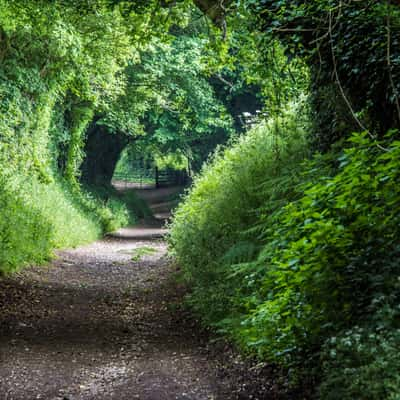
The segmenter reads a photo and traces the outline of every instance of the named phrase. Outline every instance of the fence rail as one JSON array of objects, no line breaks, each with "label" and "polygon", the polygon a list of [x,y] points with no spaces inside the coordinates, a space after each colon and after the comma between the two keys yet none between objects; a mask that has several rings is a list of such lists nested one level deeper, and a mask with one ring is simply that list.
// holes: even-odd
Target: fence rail
[{"label": "fence rail", "polygon": [[180,185],[186,185],[189,181],[189,177],[186,171],[178,171],[170,169],[160,170],[154,167],[153,174],[149,174],[143,175],[139,173],[134,174],[130,173],[125,174],[119,173],[114,174],[113,181],[119,186],[127,188],[131,187],[142,188],[155,187],[159,188]]}]

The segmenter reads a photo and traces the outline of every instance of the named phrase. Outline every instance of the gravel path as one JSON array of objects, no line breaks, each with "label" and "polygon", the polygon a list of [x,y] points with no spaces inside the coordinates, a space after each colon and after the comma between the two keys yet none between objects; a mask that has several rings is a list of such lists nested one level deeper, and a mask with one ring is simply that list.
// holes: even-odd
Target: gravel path
[{"label": "gravel path", "polygon": [[206,353],[198,339],[192,335],[189,323],[177,320],[172,304],[179,296],[169,279],[172,271],[165,256],[165,243],[158,241],[151,241],[152,255],[143,255],[139,261],[132,261],[133,248],[149,248],[149,241],[143,242],[130,239],[107,239],[76,250],[61,252],[57,261],[47,268],[31,268],[3,284],[13,288],[12,306],[2,314],[0,352],[0,398],[9,400],[44,399],[213,399],[218,390]]},{"label": "gravel path", "polygon": [[[208,338],[181,307],[184,291],[174,279],[176,269],[166,255],[166,244],[162,241],[163,228],[142,227],[122,230],[116,235],[80,248],[59,252],[56,260],[46,267],[31,267],[9,278],[0,280],[0,400],[31,400],[35,399],[56,400],[115,400],[230,399],[275,399],[277,391],[273,382],[267,387],[258,385],[242,372],[246,367],[231,350],[226,350],[222,361],[218,351],[210,350]],[[264,380],[265,369],[258,368],[253,375]],[[252,394],[257,386],[259,395]]]}]

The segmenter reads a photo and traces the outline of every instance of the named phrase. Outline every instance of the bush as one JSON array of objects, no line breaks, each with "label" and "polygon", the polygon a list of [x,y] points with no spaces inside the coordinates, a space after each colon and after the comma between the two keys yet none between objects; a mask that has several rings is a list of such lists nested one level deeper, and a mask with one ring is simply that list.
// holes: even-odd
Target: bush
[{"label": "bush", "polygon": [[[241,333],[243,340],[270,359],[289,364],[295,362],[304,363],[332,332],[336,332],[363,317],[375,293],[393,293],[400,249],[398,244],[400,211],[399,170],[400,142],[396,141],[391,144],[389,151],[382,153],[376,142],[371,141],[367,135],[354,135],[351,141],[352,146],[339,157],[340,169],[333,177],[321,176],[302,185],[303,197],[296,202],[292,202],[277,212],[273,219],[267,219],[263,224],[266,228],[265,244],[256,263],[248,268],[263,268],[265,272],[261,284],[257,290],[258,302],[245,322]],[[313,162],[307,169],[319,169],[320,164]]]},{"label": "bush", "polygon": [[313,160],[299,165],[299,156],[294,156],[284,141],[279,142],[281,158],[271,157],[271,141],[254,129],[249,135],[215,158],[196,181],[194,187],[178,210],[172,226],[171,242],[193,291],[189,301],[206,323],[216,326],[244,349],[263,359],[291,369],[293,379],[313,376],[321,380],[320,394],[323,399],[398,399],[400,394],[399,378],[400,364],[396,349],[399,344],[399,298],[398,261],[400,254],[400,178],[400,141],[389,138],[382,142],[373,141],[367,134],[354,134],[341,154],[315,155]]},{"label": "bush", "polygon": [[270,199],[269,208],[279,207],[283,198],[289,199],[293,193],[293,187],[298,179],[296,167],[306,154],[306,143],[305,138],[308,121],[302,104],[296,104],[287,110],[282,116],[256,126],[246,135],[239,138],[228,148],[217,151],[194,180],[194,184],[175,213],[169,240],[176,256],[183,269],[186,280],[191,284],[193,291],[189,300],[194,308],[207,324],[218,323],[232,313],[242,286],[238,280],[232,273],[229,260],[237,260],[255,252],[258,244],[255,233],[249,236],[243,233],[255,224],[259,217],[258,209],[264,202],[266,198]]},{"label": "bush", "polygon": [[128,224],[133,225],[137,223],[139,219],[152,217],[152,212],[146,202],[137,196],[134,190],[118,191],[111,185],[102,185],[104,186],[86,187],[81,197],[82,203],[90,212],[98,216],[104,232],[108,233],[116,230],[120,227]]},{"label": "bush", "polygon": [[101,227],[103,233],[110,233],[129,223],[135,223],[136,218],[133,210],[129,211],[126,205],[121,198],[119,193],[111,186],[97,186],[95,187],[87,187],[81,192],[79,192],[79,200],[82,208],[96,219]]},{"label": "bush", "polygon": [[28,261],[40,263],[43,262],[50,257],[52,248],[51,243],[53,232],[51,224],[43,220],[40,211],[31,205],[26,203],[24,199],[12,192],[7,186],[3,179],[0,178],[0,185],[2,189],[0,195],[0,273],[8,273],[13,271]]},{"label": "bush", "polygon": [[319,388],[320,399],[328,400],[352,400],[356,399],[375,400],[398,400],[400,396],[400,354],[398,350],[400,348],[399,305],[393,306],[386,304],[362,326],[357,326],[339,333],[339,334],[328,339],[324,346],[322,354],[323,370],[322,383]]}]

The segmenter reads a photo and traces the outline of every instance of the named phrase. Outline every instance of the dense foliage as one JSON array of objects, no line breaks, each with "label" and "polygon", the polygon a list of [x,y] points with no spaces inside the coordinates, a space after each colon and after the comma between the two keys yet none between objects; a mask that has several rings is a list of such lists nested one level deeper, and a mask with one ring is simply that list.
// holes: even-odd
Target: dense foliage
[{"label": "dense foliage", "polygon": [[[195,289],[192,299],[195,308],[199,309],[207,322],[215,322],[223,318],[231,310],[230,298],[238,287],[225,279],[230,273],[222,259],[228,251],[229,257],[242,255],[236,253],[241,250],[252,253],[256,250],[256,243],[248,243],[243,232],[250,228],[258,219],[258,211],[267,196],[275,206],[279,206],[280,191],[288,189],[279,182],[287,180],[289,186],[296,176],[295,164],[303,159],[307,153],[305,142],[307,119],[299,116],[295,111],[299,105],[295,105],[284,117],[275,119],[254,128],[249,134],[238,139],[232,146],[216,154],[204,168],[202,173],[196,177],[193,188],[175,215],[171,235],[171,240],[180,263],[184,265],[188,278]],[[270,186],[264,186],[266,173],[274,183]]]},{"label": "dense foliage", "polygon": [[193,1],[212,19],[212,24],[188,1],[122,1],[116,0],[70,1],[0,0],[0,273],[9,273],[28,263],[47,261],[54,248],[77,245],[150,213],[134,193],[120,194],[108,186],[114,172],[135,174],[137,165],[199,172],[171,224],[170,243],[191,290],[188,302],[201,319],[235,342],[242,351],[286,368],[292,383],[313,380],[320,399],[399,399],[400,391],[399,281],[398,276],[400,206],[399,177],[400,144],[397,130],[400,126],[400,10],[398,2],[377,0],[260,1],[200,0]]},{"label": "dense foliage", "polygon": [[[176,213],[171,228],[170,243],[191,289],[188,302],[204,322],[230,338],[245,352],[287,368],[292,383],[316,382],[319,397],[325,399],[395,399],[400,395],[399,364],[396,348],[399,344],[399,291],[398,276],[400,195],[399,188],[399,120],[398,73],[399,7],[392,2],[324,1],[309,2],[250,1],[239,4],[229,1],[232,14],[220,12],[232,38],[242,15],[253,15],[252,24],[246,28],[259,33],[257,46],[264,60],[280,60],[280,50],[292,61],[289,69],[254,62],[249,74],[259,81],[267,78],[264,87],[267,122],[261,121],[237,142],[215,156],[204,168]],[[293,99],[308,91],[308,112],[293,110]],[[292,91],[287,76],[293,73],[297,86]],[[240,49],[251,59],[255,46]],[[310,82],[308,86],[303,62],[310,67]],[[277,51],[270,48],[277,38],[280,42]],[[317,149],[324,152],[311,154]]]},{"label": "dense foliage", "polygon": [[171,7],[159,7],[158,2],[149,2],[145,5],[103,1],[86,3],[74,2],[0,1],[0,106],[2,117],[0,121],[0,177],[2,182],[0,219],[0,272],[13,270],[28,262],[40,262],[49,257],[53,248],[71,246],[94,239],[102,233],[111,231],[148,213],[133,195],[123,196],[108,188],[114,167],[124,147],[139,138],[145,138],[141,147],[159,155],[170,152],[191,155],[190,144],[219,131],[225,141],[232,130],[230,117],[216,97],[205,75],[202,58],[205,39],[186,35],[182,28],[188,24],[193,10],[184,3]]},{"label": "dense foliage", "polygon": [[[144,91],[149,94],[146,107],[142,110],[141,129],[128,128],[127,131],[137,134],[142,131],[144,135],[130,144],[131,151],[153,160],[169,155],[176,158],[185,157],[191,168],[200,165],[217,143],[226,141],[233,132],[231,117],[222,103],[218,100],[206,74],[206,64],[204,60],[204,56],[207,40],[198,37],[194,37],[192,32],[178,31],[168,44],[155,39],[146,51],[141,54],[140,63],[128,67],[128,91],[117,105],[116,115],[112,115],[119,125],[126,115],[138,118],[139,112],[132,113],[132,103],[140,104],[133,92]],[[138,82],[145,82],[145,88],[138,86]],[[109,122],[110,114],[105,117],[105,123]]]},{"label": "dense foliage", "polygon": [[[332,162],[332,156],[317,157],[310,163],[295,166],[300,153],[293,159],[293,145],[281,144],[279,161],[275,160],[272,142],[270,152],[265,152],[266,136],[261,136],[264,158],[256,149],[261,148],[254,141],[256,129],[242,142],[215,159],[196,182],[185,202],[178,210],[172,227],[171,240],[179,261],[184,267],[186,277],[194,288],[189,300],[206,323],[215,325],[245,349],[271,361],[300,370],[317,371],[322,358],[326,373],[321,388],[324,398],[331,398],[339,381],[349,399],[365,384],[376,385],[367,398],[376,399],[399,392],[397,376],[383,366],[389,365],[398,371],[398,359],[390,352],[398,343],[398,303],[399,287],[397,278],[400,198],[397,186],[400,141],[389,143],[387,152],[382,153],[377,144],[365,135],[354,136],[350,146],[338,158],[339,166]],[[337,367],[342,362],[349,371],[343,375]]]},{"label": "dense foliage", "polygon": [[287,47],[287,53],[291,56],[299,56],[306,60],[312,71],[312,88],[314,108],[317,113],[315,119],[314,144],[323,149],[327,149],[336,140],[349,134],[352,129],[362,130],[366,129],[383,135],[388,129],[400,126],[399,85],[400,55],[399,51],[400,35],[400,10],[395,1],[370,0],[363,2],[354,0],[348,1],[317,0],[312,2],[306,1],[285,1],[263,0],[259,2],[248,2],[260,17],[260,27],[267,36],[278,37]]},{"label": "dense foliage", "polygon": [[38,262],[48,258],[54,247],[72,246],[84,241],[93,240],[103,231],[115,228],[117,222],[127,221],[127,212],[121,202],[116,208],[115,220],[112,211],[99,200],[95,200],[80,191],[76,179],[81,158],[81,144],[85,128],[93,114],[94,108],[100,106],[104,98],[114,95],[120,88],[116,75],[122,69],[131,50],[128,38],[126,25],[118,11],[113,15],[100,7],[97,14],[87,10],[83,12],[72,5],[63,7],[58,3],[3,1],[0,6],[1,65],[0,72],[0,105],[2,117],[0,121],[0,166],[1,185],[0,272],[14,270],[27,262]]}]

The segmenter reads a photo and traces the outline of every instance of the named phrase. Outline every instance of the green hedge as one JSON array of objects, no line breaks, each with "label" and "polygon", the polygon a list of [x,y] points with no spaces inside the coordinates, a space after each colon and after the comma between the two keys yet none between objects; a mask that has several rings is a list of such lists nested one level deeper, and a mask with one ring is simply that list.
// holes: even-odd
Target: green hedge
[{"label": "green hedge", "polygon": [[399,299],[400,289],[398,261],[400,254],[400,141],[393,140],[391,135],[382,142],[373,141],[367,134],[354,134],[339,154],[315,155],[311,161],[299,164],[302,145],[290,128],[286,137],[273,141],[258,128],[213,160],[205,169],[178,210],[172,225],[171,244],[192,290],[189,302],[207,324],[215,326],[247,352],[290,369],[293,380],[312,376],[321,381],[319,392],[322,399],[397,399],[400,395],[399,375],[400,365],[396,350],[400,336]]},{"label": "green hedge", "polygon": [[284,116],[256,126],[246,135],[239,138],[229,147],[216,153],[195,179],[193,186],[175,213],[170,235],[170,243],[179,262],[183,267],[186,279],[192,286],[191,304],[207,324],[218,323],[236,309],[235,304],[240,297],[235,294],[241,288],[240,281],[232,273],[229,260],[236,261],[256,252],[261,243],[256,238],[256,232],[249,235],[244,233],[258,221],[260,214],[259,210],[266,198],[270,199],[269,206],[271,210],[280,206],[283,198],[292,198],[294,186],[299,179],[297,172],[299,163],[307,155],[306,134],[308,121],[305,112],[301,118],[297,109],[303,105],[293,105]]}]

